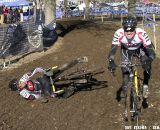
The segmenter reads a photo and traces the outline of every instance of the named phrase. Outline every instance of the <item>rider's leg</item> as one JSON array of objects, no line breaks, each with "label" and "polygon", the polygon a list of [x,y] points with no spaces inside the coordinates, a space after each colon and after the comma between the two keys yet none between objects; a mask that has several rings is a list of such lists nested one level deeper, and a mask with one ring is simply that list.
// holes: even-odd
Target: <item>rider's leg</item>
[{"label": "rider's leg", "polygon": [[143,96],[144,98],[148,98],[149,94],[149,90],[148,85],[151,73],[150,74],[150,70],[146,71],[144,71],[143,75],[144,74],[143,87]]},{"label": "rider's leg", "polygon": [[122,76],[123,80],[122,85],[122,89],[120,97],[122,98],[126,97],[127,90],[128,86],[129,78],[129,73],[127,72],[123,72],[123,68],[122,71]]},{"label": "rider's leg", "polygon": [[72,67],[78,63],[78,62],[77,58],[76,60],[74,60],[61,66],[62,67],[59,67],[60,72],[62,72]]},{"label": "rider's leg", "polygon": [[[124,97],[126,96],[127,88],[129,80],[129,75],[128,68],[127,67],[123,67],[121,68],[122,72],[122,79],[123,77],[122,88],[121,95],[119,96]],[[121,63],[125,63],[123,64],[130,62],[131,58],[131,54],[129,54],[129,51],[125,49],[122,49],[121,54]]]},{"label": "rider's leg", "polygon": [[[151,74],[151,65],[150,68],[148,70],[144,70],[143,75],[144,75],[143,86],[143,96],[144,98],[148,98],[149,94],[149,87],[148,86]],[[144,54],[141,58],[142,65],[143,63],[146,59],[147,58],[149,58],[145,55]]]},{"label": "rider's leg", "polygon": [[50,81],[48,77],[44,75],[42,78],[38,78],[37,80],[40,84],[42,89],[42,93],[47,96],[50,96],[52,93],[53,92],[52,87],[50,83]]},{"label": "rider's leg", "polygon": [[146,85],[148,85],[151,73],[151,70],[147,70],[146,72],[145,69],[143,73],[144,77],[143,84]]},{"label": "rider's leg", "polygon": [[142,104],[143,108],[148,108],[148,104],[147,99],[149,95],[150,94],[148,85],[151,73],[151,70],[147,71],[144,71],[143,76],[144,74],[143,87],[143,99],[144,97]]}]

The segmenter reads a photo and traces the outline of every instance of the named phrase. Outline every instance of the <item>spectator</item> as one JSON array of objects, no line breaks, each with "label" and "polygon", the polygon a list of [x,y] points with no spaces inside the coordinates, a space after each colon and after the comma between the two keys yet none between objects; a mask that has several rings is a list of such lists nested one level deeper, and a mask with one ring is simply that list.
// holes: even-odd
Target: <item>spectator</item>
[{"label": "spectator", "polygon": [[15,15],[16,22],[20,20],[20,11],[19,13],[18,8],[16,8],[14,12],[14,17]]},{"label": "spectator", "polygon": [[14,15],[13,17],[13,11],[11,7],[10,7],[7,17],[7,23],[13,23],[13,19]]},{"label": "spectator", "polygon": [[0,24],[3,24],[4,20],[3,10],[3,6],[0,6]]},{"label": "spectator", "polygon": [[4,23],[8,23],[7,22],[8,8],[6,7],[5,7],[3,9],[4,19]]},{"label": "spectator", "polygon": [[20,22],[23,22],[23,7],[21,7],[20,12]]}]

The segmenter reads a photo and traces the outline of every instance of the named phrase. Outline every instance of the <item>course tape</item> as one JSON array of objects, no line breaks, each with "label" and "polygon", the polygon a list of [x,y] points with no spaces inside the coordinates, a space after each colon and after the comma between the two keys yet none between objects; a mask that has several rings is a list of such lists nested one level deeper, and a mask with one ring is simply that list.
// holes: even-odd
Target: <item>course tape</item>
[{"label": "course tape", "polygon": [[[126,14],[128,13],[128,9],[124,6],[102,6],[98,7],[98,6],[94,8],[90,8],[90,15],[99,15],[104,14],[102,15],[109,14]],[[145,14],[151,14],[160,15],[160,6],[156,5],[157,6],[147,6],[143,4],[143,5],[136,4],[135,10],[136,16],[143,16],[145,12]],[[85,14],[84,12],[85,12],[84,10],[80,10],[76,8],[77,9],[72,10],[68,10],[66,14],[70,17],[75,16],[81,16]],[[61,18],[64,14],[63,15],[62,10],[61,8],[57,8],[56,11],[56,16],[57,18]]]},{"label": "course tape", "polygon": [[[144,26],[160,26],[160,24],[154,21],[153,19],[146,15],[144,15]],[[150,22],[147,21],[148,19],[149,21]]]}]

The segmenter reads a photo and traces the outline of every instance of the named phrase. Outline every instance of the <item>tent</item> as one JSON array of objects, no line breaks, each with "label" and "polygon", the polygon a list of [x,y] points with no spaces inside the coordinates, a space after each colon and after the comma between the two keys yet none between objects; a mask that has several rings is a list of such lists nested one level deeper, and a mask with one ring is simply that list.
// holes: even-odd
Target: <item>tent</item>
[{"label": "tent", "polygon": [[25,6],[29,6],[30,3],[28,1],[24,0],[0,0],[0,3],[3,3],[4,6],[10,7],[14,7]]}]

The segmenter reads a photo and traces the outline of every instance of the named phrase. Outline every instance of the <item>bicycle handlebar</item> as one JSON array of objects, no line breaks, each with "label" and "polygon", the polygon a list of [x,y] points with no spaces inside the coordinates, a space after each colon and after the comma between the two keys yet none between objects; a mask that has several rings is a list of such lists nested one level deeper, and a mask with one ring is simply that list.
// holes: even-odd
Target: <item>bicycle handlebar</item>
[{"label": "bicycle handlebar", "polygon": [[135,64],[131,63],[122,63],[116,67],[131,67],[138,66],[142,66],[142,64],[133,63]]}]

